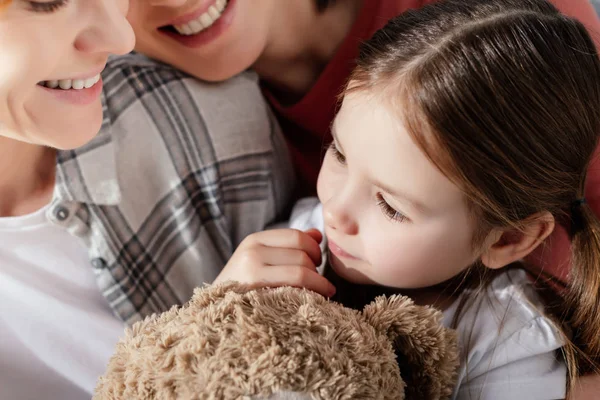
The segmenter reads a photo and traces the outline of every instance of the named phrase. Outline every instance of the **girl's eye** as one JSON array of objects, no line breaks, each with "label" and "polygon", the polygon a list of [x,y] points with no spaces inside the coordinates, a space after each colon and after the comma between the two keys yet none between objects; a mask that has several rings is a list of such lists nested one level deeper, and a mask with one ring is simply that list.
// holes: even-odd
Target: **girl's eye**
[{"label": "girl's eye", "polygon": [[61,8],[67,4],[68,0],[63,0],[41,1],[37,1],[29,0],[27,2],[31,11],[37,12],[50,13],[54,12]]},{"label": "girl's eye", "polygon": [[333,141],[329,147],[330,152],[331,151],[333,155],[340,164],[345,165],[346,163],[346,157],[340,152],[334,142]]},{"label": "girl's eye", "polygon": [[382,195],[378,193],[376,197],[377,197],[377,205],[379,206],[386,217],[395,222],[404,222],[409,220],[405,215],[391,207],[385,200]]}]

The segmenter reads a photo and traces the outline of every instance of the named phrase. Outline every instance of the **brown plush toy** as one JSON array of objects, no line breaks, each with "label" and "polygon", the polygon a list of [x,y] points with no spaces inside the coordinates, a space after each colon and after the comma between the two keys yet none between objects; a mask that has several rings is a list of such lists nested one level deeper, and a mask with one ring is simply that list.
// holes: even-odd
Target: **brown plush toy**
[{"label": "brown plush toy", "polygon": [[237,282],[197,289],[192,299],[187,305],[147,319],[134,325],[119,344],[104,376],[100,379],[96,390],[95,399],[388,399],[444,399],[452,394],[457,363],[456,337],[454,333],[440,325],[441,313],[431,308],[414,305],[410,299],[401,296],[379,297],[360,312],[345,307],[306,290],[287,288],[250,290]]}]

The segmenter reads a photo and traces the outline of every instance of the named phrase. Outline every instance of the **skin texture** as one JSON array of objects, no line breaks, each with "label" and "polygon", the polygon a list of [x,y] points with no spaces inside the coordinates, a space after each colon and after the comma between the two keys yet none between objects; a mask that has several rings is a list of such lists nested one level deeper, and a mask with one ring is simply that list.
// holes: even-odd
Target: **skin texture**
[{"label": "skin texture", "polygon": [[60,148],[74,148],[87,142],[98,132],[102,117],[101,106],[99,97],[91,104],[77,106],[58,99],[36,84],[41,81],[94,76],[102,70],[110,53],[126,53],[132,48],[134,41],[133,32],[124,17],[128,7],[128,0],[70,0],[54,12],[33,12],[27,1],[17,0],[4,9],[0,15],[0,46],[3,50],[3,61],[0,70],[0,120],[3,126],[0,135],[26,142]]},{"label": "skin texture", "polygon": [[[460,190],[438,171],[413,142],[408,133],[398,122],[394,115],[387,111],[388,107],[362,94],[354,94],[346,97],[333,126],[334,144],[328,151],[318,180],[318,194],[324,208],[325,229],[332,252],[332,267],[343,277],[356,283],[375,284],[406,288],[419,288],[433,285],[455,276],[476,260],[478,255],[471,246],[474,225],[471,220],[468,208]],[[335,248],[344,249],[342,255]],[[430,265],[436,268],[423,268]]]},{"label": "skin texture", "polygon": [[[319,176],[318,195],[324,209],[325,233],[328,239],[330,263],[336,273],[349,281],[360,284],[372,284],[414,290],[411,294],[419,303],[428,303],[418,292],[454,277],[480,260],[489,268],[501,268],[521,258],[535,248],[553,230],[553,223],[536,220],[528,224],[523,235],[500,229],[492,229],[478,248],[473,245],[476,224],[461,190],[437,169],[413,141],[395,113],[388,111],[389,104],[367,93],[358,92],[346,96],[333,125],[334,144],[329,149]],[[313,230],[305,232],[286,229],[253,234],[241,245],[216,281],[237,280],[256,287],[289,285],[308,288],[330,297],[335,290],[315,271],[321,260],[318,247],[321,237]],[[430,292],[424,290],[422,295],[429,296]]]},{"label": "skin texture", "polygon": [[0,217],[28,214],[47,204],[51,199],[54,183],[55,149],[72,149],[85,144],[97,134],[102,121],[102,108],[100,98],[101,83],[96,84],[96,91],[89,89],[84,101],[72,100],[79,95],[72,91],[51,90],[37,84],[41,81],[90,78],[100,73],[106,64],[109,54],[123,54],[132,50],[134,43],[133,31],[125,18],[129,0],[69,0],[62,2],[14,0],[0,11],[0,46],[3,60],[0,66],[0,183]]},{"label": "skin texture", "polygon": [[164,33],[160,28],[171,25],[180,17],[194,16],[213,5],[216,0],[133,0],[127,17],[135,30],[137,41],[136,50],[151,57],[172,65],[203,80],[216,81],[224,80],[251,67],[281,96],[295,98],[307,92],[316,80],[350,30],[363,4],[363,0],[344,0],[335,2],[324,11],[318,12],[314,0],[287,0],[283,8],[278,0],[231,0],[220,19],[203,33],[203,43],[190,47]]},{"label": "skin texture", "polygon": [[[236,74],[251,66],[264,50],[267,45],[268,33],[273,23],[277,2],[276,0],[261,0],[255,1],[235,0],[235,14],[229,17],[226,31],[210,43],[197,48],[188,48],[160,32],[158,28],[169,24],[174,19],[208,7],[214,0],[187,1],[183,0],[150,0],[146,1],[132,1],[128,15],[128,19],[134,27],[137,39],[136,50],[177,67],[196,76],[209,80],[223,80]],[[222,50],[228,48],[227,52]]]}]

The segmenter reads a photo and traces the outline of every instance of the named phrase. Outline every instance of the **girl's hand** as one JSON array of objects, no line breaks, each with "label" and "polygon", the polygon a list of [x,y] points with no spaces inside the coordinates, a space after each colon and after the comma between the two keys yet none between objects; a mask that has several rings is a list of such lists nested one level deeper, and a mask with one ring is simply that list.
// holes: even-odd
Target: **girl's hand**
[{"label": "girl's hand", "polygon": [[319,245],[322,239],[321,233],[314,228],[305,232],[292,229],[279,229],[261,232],[250,235],[241,243],[214,283],[220,283],[231,280],[247,284],[255,288],[266,287],[291,286],[305,288],[321,294],[326,297],[331,297],[335,292],[335,287],[326,279],[317,272],[316,268],[321,262],[321,251]]}]

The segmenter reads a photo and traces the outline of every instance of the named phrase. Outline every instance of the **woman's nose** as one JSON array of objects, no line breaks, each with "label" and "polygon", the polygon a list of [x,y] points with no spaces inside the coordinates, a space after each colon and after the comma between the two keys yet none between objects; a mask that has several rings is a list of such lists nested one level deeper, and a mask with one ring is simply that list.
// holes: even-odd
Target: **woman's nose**
[{"label": "woman's nose", "polygon": [[135,38],[132,27],[125,18],[128,8],[128,1],[124,0],[111,0],[107,1],[96,1],[96,6],[89,9],[92,16],[88,27],[77,36],[75,43],[75,47],[80,51],[92,53],[126,54],[133,50],[135,43]]}]

